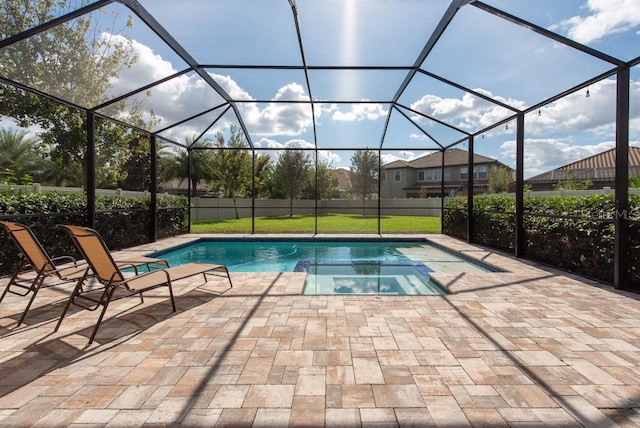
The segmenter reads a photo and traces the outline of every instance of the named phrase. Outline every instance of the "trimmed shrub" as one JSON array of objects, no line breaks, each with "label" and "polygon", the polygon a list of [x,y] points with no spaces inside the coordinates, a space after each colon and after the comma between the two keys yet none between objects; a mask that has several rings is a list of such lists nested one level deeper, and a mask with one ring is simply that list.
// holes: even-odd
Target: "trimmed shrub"
[{"label": "trimmed shrub", "polygon": [[[552,265],[576,273],[611,283],[614,275],[614,261],[615,217],[626,213],[615,213],[615,196],[595,194],[588,196],[576,196],[526,197],[524,203],[525,257]],[[515,200],[508,197],[498,196],[474,197],[473,242],[513,253],[515,240]],[[630,212],[626,214],[630,221],[629,236],[630,250],[628,255],[630,288],[640,289],[640,195],[629,195]],[[466,197],[447,200],[443,222],[444,233],[463,238],[466,234]]]},{"label": "trimmed shrub", "polygon": [[[17,192],[8,190],[0,192],[0,218],[25,224],[30,227],[51,257],[65,255],[80,256],[68,235],[56,227],[57,224],[71,224],[82,225],[87,224],[86,207],[86,196],[81,193],[71,194],[51,192],[47,193]],[[150,204],[150,197],[98,196],[96,200],[96,229],[103,237],[108,247],[114,250],[143,244],[149,242],[151,221]],[[188,210],[186,197],[162,196],[157,199],[158,213],[157,219],[158,238],[184,233],[188,230]],[[0,274],[7,274],[16,268],[21,259],[17,248],[3,228],[0,232]]]}]

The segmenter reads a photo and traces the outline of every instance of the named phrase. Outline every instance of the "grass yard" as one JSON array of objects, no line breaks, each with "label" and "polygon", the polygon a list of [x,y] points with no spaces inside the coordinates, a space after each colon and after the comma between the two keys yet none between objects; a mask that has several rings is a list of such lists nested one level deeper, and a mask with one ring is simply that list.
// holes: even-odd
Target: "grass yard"
[{"label": "grass yard", "polygon": [[[340,214],[319,215],[317,221],[318,233],[378,233],[378,218],[369,216]],[[440,217],[394,216],[381,216],[380,221],[380,230],[382,234],[405,233],[441,233],[441,222]],[[255,233],[315,233],[315,216],[311,215],[287,217],[255,217]],[[243,218],[238,220],[233,219],[214,221],[201,221],[192,223],[191,228],[192,233],[251,233],[252,227],[251,218]]]}]

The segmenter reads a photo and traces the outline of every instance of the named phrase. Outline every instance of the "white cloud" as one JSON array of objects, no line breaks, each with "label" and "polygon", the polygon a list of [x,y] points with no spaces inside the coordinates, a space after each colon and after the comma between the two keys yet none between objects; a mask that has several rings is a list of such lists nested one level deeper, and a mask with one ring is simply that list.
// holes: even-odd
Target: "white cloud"
[{"label": "white cloud", "polygon": [[[590,97],[585,97],[586,91],[578,91],[540,109],[540,115],[534,114],[527,115],[525,124],[527,135],[539,136],[561,132],[569,132],[573,133],[587,131],[604,136],[612,136],[615,126],[616,92],[616,79],[606,79],[589,87]],[[413,109],[469,131],[477,131],[513,115],[510,111],[467,93],[460,98],[442,98],[428,93],[411,105]],[[631,132],[640,133],[640,103],[632,101],[630,106]],[[630,81],[630,100],[640,99],[640,81]],[[494,135],[512,133],[515,125],[512,121],[507,131],[504,126],[488,131],[487,135]],[[511,99],[496,98],[505,103],[521,109],[527,107],[523,101]],[[428,123],[427,119],[414,115],[411,119]],[[427,138],[414,133],[409,136],[414,140]],[[490,92],[477,88],[476,91],[492,96]]]},{"label": "white cloud", "polygon": [[409,151],[400,151],[402,152],[386,153],[382,152],[381,157],[381,161],[383,165],[385,165],[398,160],[407,161],[411,161],[418,158],[422,157],[426,155],[434,153],[435,152],[431,151],[417,153]]},{"label": "white cloud", "polygon": [[26,131],[26,137],[30,138],[39,139],[38,134],[44,130],[38,125],[33,125],[27,128],[21,128],[16,122],[13,118],[5,116],[0,116],[0,128],[5,128],[11,131],[16,131],[20,130],[22,131]]},{"label": "white cloud", "polygon": [[[386,116],[388,112],[384,109],[382,104],[376,103],[363,103],[361,104],[356,104],[352,105],[350,110],[346,112],[341,111],[335,104],[330,107],[330,111],[333,111],[332,119],[339,121],[358,121],[367,120],[374,121],[382,117]],[[361,101],[369,101],[365,99]]]},{"label": "white cloud", "polygon": [[319,161],[323,161],[332,167],[337,167],[341,164],[342,160],[341,156],[337,153],[326,150],[319,150],[318,155]]},{"label": "white cloud", "polygon": [[[302,139],[292,139],[283,143],[278,141],[267,138],[262,138],[254,143],[254,146],[258,149],[266,149],[264,150],[258,150],[259,153],[268,154],[271,158],[273,162],[277,162],[280,155],[286,148],[293,148],[314,150],[316,146],[312,143]],[[324,159],[329,160],[335,159],[339,162],[340,156],[327,152],[322,154],[319,150],[319,156],[324,156]]]},{"label": "white cloud", "polygon": [[[613,136],[615,131],[616,109],[616,81],[612,79],[606,79],[589,87],[590,97],[586,97],[586,90],[577,92],[544,107],[540,111],[540,115],[532,114],[528,115],[525,125],[528,135],[543,135],[555,132],[567,132],[588,131],[603,136]],[[631,130],[640,133],[640,103],[632,102],[640,97],[640,81],[632,81],[630,85],[630,96],[632,101],[630,106]]]},{"label": "white cloud", "polygon": [[570,38],[582,43],[590,43],[611,34],[622,33],[640,26],[640,3],[636,0],[589,0],[584,7],[591,13],[586,16],[574,16],[560,23],[556,28],[561,28],[565,30]]},{"label": "white cloud", "polygon": [[[545,172],[578,160],[597,154],[615,147],[615,142],[611,141],[607,141],[592,145],[579,145],[570,140],[556,139],[525,139],[524,163],[525,167],[524,174],[526,178]],[[515,165],[516,149],[516,142],[514,140],[505,142],[501,145],[502,155],[510,160],[508,164]]]},{"label": "white cloud", "polygon": [[113,49],[117,46],[124,48],[127,52],[138,56],[137,62],[130,68],[121,70],[119,78],[112,78],[110,82],[111,86],[110,93],[113,95],[120,95],[137,89],[143,86],[168,76],[176,72],[176,71],[170,62],[163,60],[161,56],[155,54],[151,48],[134,40],[129,41],[124,36],[103,33],[101,38],[105,39],[109,38]]},{"label": "white cloud", "polygon": [[[192,72],[179,76],[149,90],[150,97],[140,93],[136,98],[144,101],[147,120],[151,109],[160,121],[159,129],[211,108],[224,102],[223,98],[210,88],[198,74]],[[249,131],[254,136],[294,136],[302,134],[312,123],[311,107],[307,104],[270,103],[263,107],[255,103],[238,103],[238,109]],[[122,70],[119,77],[111,82],[112,86],[111,92],[112,96],[123,94],[177,72],[173,65],[156,54],[148,47],[133,40],[130,47],[138,56],[138,61],[129,69]],[[163,133],[165,137],[182,141],[184,137],[201,133],[216,117],[216,113],[211,113]],[[209,73],[233,99],[252,100],[255,99],[230,76]],[[273,97],[274,101],[309,100],[301,84],[293,82],[280,87]],[[233,115],[228,115],[217,126],[225,127],[238,122]],[[123,37],[120,43],[126,43]],[[117,43],[119,36],[114,36]]]},{"label": "white cloud", "polygon": [[[410,105],[412,109],[466,130],[475,131],[489,126],[512,115],[511,111],[466,92],[461,98],[443,98],[428,93]],[[499,97],[495,97],[488,91],[480,89],[474,90],[516,108],[525,108],[525,103],[521,101]],[[429,120],[417,115],[413,115],[412,119],[421,123],[429,123]]]},{"label": "white cloud", "polygon": [[[308,127],[312,125],[312,116],[310,104],[294,103],[271,103],[263,108],[253,103],[239,103],[238,108],[250,132],[263,136],[275,136],[279,135],[288,136],[292,136],[299,135],[306,131]],[[299,83],[289,83],[278,90],[274,97],[274,101],[308,101],[309,97],[304,92],[304,88]],[[253,99],[245,97],[244,99]]]}]

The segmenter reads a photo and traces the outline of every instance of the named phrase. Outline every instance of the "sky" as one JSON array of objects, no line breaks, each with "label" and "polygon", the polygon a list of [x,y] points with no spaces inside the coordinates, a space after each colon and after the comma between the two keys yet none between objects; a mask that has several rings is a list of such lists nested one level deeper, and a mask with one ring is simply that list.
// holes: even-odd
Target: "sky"
[{"label": "sky", "polygon": [[[308,80],[301,69],[250,69],[243,66],[299,66],[303,63],[292,10],[287,0],[140,0],[141,4],[207,72],[234,101],[255,148],[281,149],[285,147],[319,148],[319,157],[334,166],[348,168],[355,149],[382,147],[383,163],[419,158],[442,145],[447,146],[515,114],[499,104],[524,110],[614,68],[610,63],[597,59],[470,5],[461,8],[402,93],[395,108],[390,104],[410,72],[406,69],[309,70]],[[444,0],[296,0],[306,64],[310,66],[412,67],[451,2]],[[580,90],[525,116],[525,178],[615,147],[616,76],[589,86]],[[625,62],[640,56],[640,0],[484,0],[487,4]],[[238,123],[234,110],[226,110],[225,102],[197,73],[189,72],[136,96],[157,119],[156,132],[197,114],[209,112],[158,134],[179,143],[196,134],[212,138],[216,131]],[[103,27],[97,35],[125,45],[139,60],[111,82],[110,97],[115,97],[183,70],[189,66],[135,15],[133,28],[118,32]],[[475,150],[515,168],[515,120],[476,137]],[[630,142],[640,146],[640,65],[631,71]],[[132,14],[130,10],[116,2],[100,13],[118,20]],[[444,82],[438,76],[497,102],[492,102]],[[10,118],[2,118],[0,126],[11,124]],[[438,121],[427,119],[417,113],[427,114]],[[287,104],[281,101],[308,101]],[[466,142],[456,146],[466,150]]]}]

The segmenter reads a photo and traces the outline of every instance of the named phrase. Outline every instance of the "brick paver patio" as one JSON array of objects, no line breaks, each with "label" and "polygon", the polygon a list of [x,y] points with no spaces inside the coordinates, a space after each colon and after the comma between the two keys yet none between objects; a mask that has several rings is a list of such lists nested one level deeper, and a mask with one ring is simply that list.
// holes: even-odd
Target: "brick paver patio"
[{"label": "brick paver patio", "polygon": [[[366,426],[372,427],[475,426],[640,426],[640,295],[623,292],[435,234],[430,239],[500,267],[508,272],[479,274],[441,273],[432,276],[452,293],[445,296],[302,296],[305,273],[233,273],[234,289],[217,277],[204,285],[201,276],[175,283],[178,311],[173,313],[165,288],[146,295],[144,305],[136,298],[114,301],[92,346],[86,346],[98,313],[73,308],[56,334],[53,330],[71,286],[66,285],[42,289],[23,327],[14,327],[27,300],[10,295],[0,305],[0,427],[78,427],[181,426],[189,427]],[[140,253],[195,238],[185,235],[128,251]]]}]

